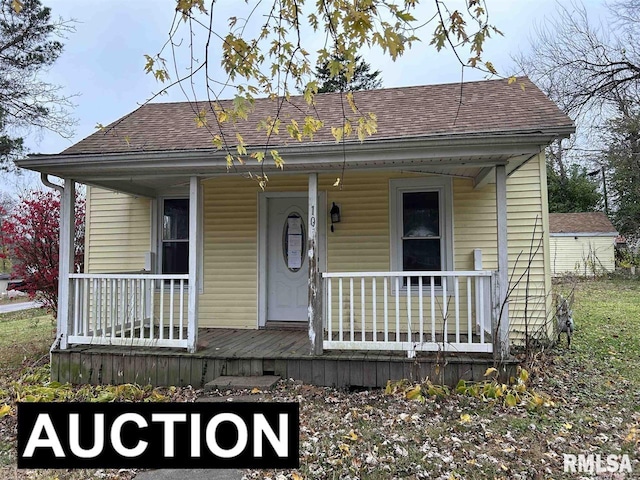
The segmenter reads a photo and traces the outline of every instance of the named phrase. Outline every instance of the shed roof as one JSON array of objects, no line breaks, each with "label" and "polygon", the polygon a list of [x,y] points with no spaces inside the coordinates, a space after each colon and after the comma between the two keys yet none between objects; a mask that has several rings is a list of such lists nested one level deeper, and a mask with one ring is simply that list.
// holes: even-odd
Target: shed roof
[{"label": "shed roof", "polygon": [[[519,77],[514,84],[502,79],[474,82],[392,88],[354,92],[355,102],[363,113],[373,112],[377,117],[377,132],[367,140],[393,140],[445,136],[530,133],[557,131],[564,137],[573,131],[573,122],[526,77]],[[221,133],[212,113],[208,116],[210,125],[206,128],[197,128],[195,117],[202,108],[211,108],[207,102],[194,103],[180,102],[176,103],[149,103],[66,149],[62,154],[71,155],[194,150],[213,150],[212,135]],[[314,107],[309,107],[301,96],[293,96],[281,105],[280,115],[283,125],[278,139],[270,138],[269,145],[279,146],[295,142],[289,139],[284,126],[292,117],[301,123],[306,115],[314,115],[324,122],[324,127],[314,135],[313,141],[305,140],[306,144],[335,143],[330,127],[342,125],[344,111],[353,116],[345,98],[338,93],[316,94]],[[234,144],[237,132],[241,134],[247,146],[265,145],[266,141],[265,131],[257,131],[257,122],[269,116],[276,117],[280,104],[278,99],[257,98],[248,119],[223,125],[223,134]],[[224,108],[230,108],[232,100],[224,100],[219,103]]]},{"label": "shed roof", "polygon": [[618,233],[604,212],[585,212],[583,213],[549,213],[550,234],[583,234],[587,233],[604,234],[610,234],[617,237]]}]

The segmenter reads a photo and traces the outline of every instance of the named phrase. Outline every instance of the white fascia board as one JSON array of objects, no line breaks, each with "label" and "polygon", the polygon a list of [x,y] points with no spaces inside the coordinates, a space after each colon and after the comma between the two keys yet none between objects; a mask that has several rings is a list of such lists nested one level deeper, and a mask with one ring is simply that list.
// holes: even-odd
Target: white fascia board
[{"label": "white fascia board", "polygon": [[[405,166],[432,162],[438,164],[446,163],[454,165],[453,161],[445,160],[452,158],[470,159],[459,162],[468,166],[474,163],[473,159],[487,159],[502,157],[497,163],[504,163],[504,158],[540,152],[542,147],[561,134],[552,132],[530,132],[526,133],[461,135],[457,136],[448,135],[386,140],[371,140],[361,143],[352,141],[345,144],[331,143],[308,145],[287,145],[278,148],[288,167],[304,171],[334,168],[336,163],[342,164],[345,152],[348,164],[352,167],[375,164]],[[156,173],[175,173],[188,171],[193,175],[205,175],[228,170],[224,152],[209,150],[176,151],[144,152],[129,152],[109,154],[59,155],[36,155],[16,162],[19,167],[47,173],[67,175],[72,172],[76,177],[99,173],[130,175],[145,174],[151,169]],[[247,171],[254,171],[259,164],[251,162],[244,166]],[[248,147],[248,151],[257,151],[264,147]],[[270,170],[278,170],[267,162]]]}]

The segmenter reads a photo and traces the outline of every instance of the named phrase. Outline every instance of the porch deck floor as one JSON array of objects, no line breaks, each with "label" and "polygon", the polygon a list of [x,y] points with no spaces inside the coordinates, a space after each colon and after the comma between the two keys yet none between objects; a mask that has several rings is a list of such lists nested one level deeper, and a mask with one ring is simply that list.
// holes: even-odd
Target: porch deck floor
[{"label": "porch deck floor", "polygon": [[[317,385],[341,387],[383,387],[389,379],[395,380],[405,378],[418,381],[428,378],[437,383],[454,384],[461,378],[468,380],[481,380],[488,366],[493,364],[493,356],[477,354],[419,354],[416,358],[408,359],[405,352],[326,350],[322,356],[311,356],[307,330],[284,330],[276,329],[254,330],[214,328],[200,328],[197,352],[189,353],[182,349],[97,345],[77,345],[65,350],[57,350],[52,353],[52,378],[62,382],[102,384],[136,383],[158,385],[192,385],[197,389],[219,375],[257,375],[272,374]],[[510,361],[509,366],[515,368],[515,363]]]}]

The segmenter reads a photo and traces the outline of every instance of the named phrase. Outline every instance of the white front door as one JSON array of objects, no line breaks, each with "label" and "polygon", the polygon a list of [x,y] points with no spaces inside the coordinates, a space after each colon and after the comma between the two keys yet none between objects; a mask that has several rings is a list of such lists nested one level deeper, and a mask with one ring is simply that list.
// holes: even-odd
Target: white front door
[{"label": "white front door", "polygon": [[306,254],[307,244],[307,221],[308,199],[305,195],[300,197],[283,197],[267,198],[267,286],[267,321],[306,321],[308,317],[308,263]]}]

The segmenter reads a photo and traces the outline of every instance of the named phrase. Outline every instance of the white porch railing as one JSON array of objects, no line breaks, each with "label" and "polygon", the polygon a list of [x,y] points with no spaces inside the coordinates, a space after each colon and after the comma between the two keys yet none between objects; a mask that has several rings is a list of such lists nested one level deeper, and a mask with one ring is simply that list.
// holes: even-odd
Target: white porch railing
[{"label": "white porch railing", "polygon": [[410,357],[419,351],[493,352],[491,336],[491,280],[493,271],[366,272],[322,273],[325,280],[325,330],[327,336],[323,343],[323,349],[380,350],[393,350],[406,351]]},{"label": "white porch railing", "polygon": [[188,330],[187,307],[187,275],[125,274],[69,274],[71,300],[68,331],[68,343],[83,344],[118,345],[153,347],[166,347],[187,348]]}]

